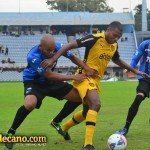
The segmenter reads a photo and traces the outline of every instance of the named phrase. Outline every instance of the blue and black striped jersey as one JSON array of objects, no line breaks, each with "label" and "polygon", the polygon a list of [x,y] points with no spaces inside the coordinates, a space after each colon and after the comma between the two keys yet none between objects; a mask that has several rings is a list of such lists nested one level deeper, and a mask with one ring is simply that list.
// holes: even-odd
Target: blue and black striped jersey
[{"label": "blue and black striped jersey", "polygon": [[[133,56],[131,63],[130,62],[131,67],[135,68],[140,60],[140,65],[139,70],[146,73],[150,75],[150,40],[146,40],[141,43]],[[143,78],[143,77],[138,75],[137,78],[139,79]]]}]

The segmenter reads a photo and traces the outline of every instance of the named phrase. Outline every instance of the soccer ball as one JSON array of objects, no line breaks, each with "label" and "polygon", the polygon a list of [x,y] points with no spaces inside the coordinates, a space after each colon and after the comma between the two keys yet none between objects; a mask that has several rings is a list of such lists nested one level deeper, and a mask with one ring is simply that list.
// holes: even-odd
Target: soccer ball
[{"label": "soccer ball", "polygon": [[125,137],[126,136],[124,136],[120,134],[112,134],[108,139],[107,144],[109,148],[109,150],[125,150],[125,149],[127,145],[127,141]]}]

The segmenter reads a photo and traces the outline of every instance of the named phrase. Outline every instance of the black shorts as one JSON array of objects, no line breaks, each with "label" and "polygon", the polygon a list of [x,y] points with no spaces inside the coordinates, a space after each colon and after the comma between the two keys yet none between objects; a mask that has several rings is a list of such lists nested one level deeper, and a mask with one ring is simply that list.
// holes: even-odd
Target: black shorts
[{"label": "black shorts", "polygon": [[149,98],[150,92],[150,79],[149,78],[147,79],[143,79],[145,78],[141,79],[140,78],[139,83],[136,90],[138,94],[138,92],[140,92],[144,93],[144,96]]},{"label": "black shorts", "polygon": [[29,82],[24,82],[24,96],[31,95],[35,95],[37,98],[37,104],[36,108],[40,108],[41,104],[42,104],[42,100],[47,96],[55,98],[61,100],[63,99],[65,95],[66,95],[71,91],[73,87],[72,85],[67,83],[68,82],[58,81],[51,81],[50,83],[44,84],[35,83]]}]

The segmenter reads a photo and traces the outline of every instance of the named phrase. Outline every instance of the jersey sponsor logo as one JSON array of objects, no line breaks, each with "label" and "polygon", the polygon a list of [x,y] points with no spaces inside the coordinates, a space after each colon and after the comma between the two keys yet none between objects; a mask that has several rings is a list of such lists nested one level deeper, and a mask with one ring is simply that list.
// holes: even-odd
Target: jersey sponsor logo
[{"label": "jersey sponsor logo", "polygon": [[81,43],[84,43],[88,41],[94,40],[94,38],[89,38],[87,39],[83,40],[85,39],[81,39]]},{"label": "jersey sponsor logo", "polygon": [[26,91],[26,93],[27,95],[30,91],[31,93],[32,87],[28,87]]},{"label": "jersey sponsor logo", "polygon": [[107,54],[104,53],[100,55],[99,58],[100,59],[104,59],[108,61],[111,59],[111,56]]},{"label": "jersey sponsor logo", "polygon": [[32,63],[35,63],[36,59],[34,59],[33,58]]},{"label": "jersey sponsor logo", "polygon": [[90,86],[93,87],[95,86],[94,83],[89,83]]}]

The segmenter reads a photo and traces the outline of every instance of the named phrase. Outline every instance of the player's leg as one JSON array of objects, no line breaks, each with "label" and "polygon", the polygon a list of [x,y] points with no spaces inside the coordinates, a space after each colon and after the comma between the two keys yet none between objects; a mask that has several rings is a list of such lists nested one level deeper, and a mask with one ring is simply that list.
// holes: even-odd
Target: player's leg
[{"label": "player's leg", "polygon": [[85,120],[88,109],[88,106],[84,104],[83,105],[83,110],[81,110],[75,113],[71,119],[70,119],[62,125],[62,127],[63,131],[68,132],[69,129],[74,126],[80,123]]},{"label": "player's leg", "polygon": [[143,81],[140,81],[138,86],[137,89],[137,94],[135,98],[128,111],[128,116],[127,114],[126,122],[124,128],[123,128],[116,132],[117,133],[124,135],[126,135],[128,132],[132,122],[134,119],[139,109],[139,107],[141,103],[145,98],[145,97],[149,97],[149,93],[150,89],[149,83],[142,80]]},{"label": "player's leg", "polygon": [[62,135],[63,133],[59,124],[62,120],[72,113],[81,103],[82,102],[77,91],[77,90],[74,89],[72,85],[67,83],[68,82],[64,82],[56,81],[58,82],[54,82],[53,86],[50,85],[48,89],[49,94],[47,95],[58,99],[60,100],[65,99],[69,100],[65,103],[65,104],[61,111],[59,113],[53,120],[51,123],[51,124],[58,132],[58,133]]},{"label": "player's leg", "polygon": [[[22,123],[29,114],[35,107],[39,108],[42,102],[42,99],[46,96],[41,95],[39,92],[34,89],[34,86],[27,84],[26,86],[25,84],[24,90],[25,100],[25,104],[18,109],[12,124],[10,128],[7,133],[7,136],[11,136],[15,134],[16,130]],[[13,143],[5,143],[5,146],[10,149],[12,149],[13,145]]]},{"label": "player's leg", "polygon": [[[11,136],[15,134],[16,130],[22,123],[28,115],[35,107],[37,103],[37,98],[33,95],[29,95],[25,97],[25,104],[19,108],[16,114],[12,124],[9,130],[8,131],[6,136]],[[13,143],[9,142],[7,143],[5,143],[5,145],[8,149],[12,149],[13,147]]]},{"label": "player's leg", "polygon": [[[65,118],[75,110],[81,103],[74,102],[68,101],[67,101],[62,109],[56,117],[52,120],[50,124],[52,125],[50,126],[53,126],[58,132],[58,133],[62,134],[63,132],[61,129],[60,124],[64,118]],[[65,138],[70,140],[70,138],[66,138],[66,135]]]},{"label": "player's leg", "polygon": [[27,95],[25,98],[25,104],[19,108],[16,114],[13,122],[11,127],[8,132],[8,134],[15,134],[16,129],[18,128],[27,116],[35,107],[37,103],[37,98],[33,95]]},{"label": "player's leg", "polygon": [[[58,124],[52,124],[58,132],[60,134],[64,137],[65,140],[71,140],[71,138],[69,134],[68,133],[68,129],[73,126],[76,125],[76,124],[81,122],[85,119],[82,114],[82,111],[78,112],[74,115],[74,118],[69,120],[65,125],[64,127],[63,125],[61,129],[61,126]],[[72,87],[70,91],[68,91],[68,92],[63,98],[69,101],[68,106],[67,104],[67,108],[66,106],[63,111],[67,111],[63,113],[66,114],[63,116],[68,116],[71,112],[72,114],[73,107],[75,107],[71,105],[77,101],[79,101],[77,105],[75,106],[79,106],[80,103],[81,105],[81,101],[82,101],[79,95],[77,90],[73,88]],[[69,108],[69,111],[66,109]],[[68,107],[72,107],[71,109]],[[62,119],[64,119],[63,117]]]},{"label": "player's leg", "polygon": [[53,122],[58,123],[63,122],[61,121],[65,118],[75,110],[81,103],[79,102],[80,103],[75,102],[67,101],[66,102],[61,110],[58,114],[53,120]]},{"label": "player's leg", "polygon": [[90,150],[94,150],[93,143],[93,137],[95,129],[97,114],[100,109],[100,101],[98,93],[96,89],[94,90],[88,90],[86,95],[84,99],[84,102],[88,104],[89,108],[89,109],[86,116],[86,127],[85,140],[83,150],[90,149]]},{"label": "player's leg", "polygon": [[128,111],[128,112],[125,125],[124,128],[123,128],[116,132],[117,133],[124,135],[126,135],[128,132],[132,122],[136,115],[138,111],[140,105],[144,98],[144,94],[142,93],[138,93],[135,98],[133,102]]}]

